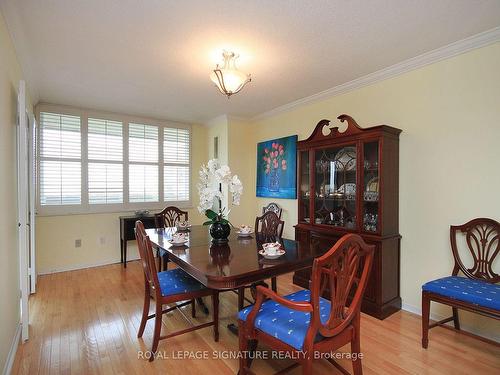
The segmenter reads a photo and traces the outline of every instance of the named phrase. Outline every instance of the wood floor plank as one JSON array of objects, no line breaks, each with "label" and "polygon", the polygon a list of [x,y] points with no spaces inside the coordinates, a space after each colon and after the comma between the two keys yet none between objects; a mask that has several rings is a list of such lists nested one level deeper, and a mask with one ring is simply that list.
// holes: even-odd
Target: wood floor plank
[{"label": "wood floor plank", "polygon": [[[14,364],[13,374],[105,374],[152,374],[165,373],[177,375],[196,374],[236,374],[238,369],[238,359],[229,358],[230,353],[237,353],[239,339],[227,330],[226,325],[234,321],[238,297],[232,292],[220,293],[220,342],[214,343],[212,327],[168,339],[160,342],[159,351],[170,358],[157,358],[152,364],[139,356],[151,347],[153,331],[153,320],[149,320],[142,339],[137,338],[143,303],[143,276],[139,262],[130,262],[126,270],[119,265],[112,265],[43,276],[39,278],[37,293],[30,298],[30,340],[20,345]],[[382,321],[363,314],[361,324],[362,335],[363,369],[365,374],[500,374],[500,347],[444,328],[431,329],[429,349],[425,350],[420,347],[420,316],[401,311]],[[255,360],[251,368],[258,374],[268,375],[287,367],[294,362],[288,359]],[[175,311],[163,316],[162,334],[187,327],[188,323],[182,313]],[[290,274],[278,278],[279,294],[286,294],[300,289],[292,283]],[[341,373],[325,360],[314,363],[314,374],[338,374]],[[209,359],[181,358],[183,353],[197,353],[208,355]],[[201,323],[211,319],[199,311],[194,322]],[[348,358],[338,362],[351,372],[351,367]],[[258,350],[266,351],[271,358],[272,353],[268,348],[259,345]],[[183,308],[185,315],[190,319],[190,306]],[[301,374],[301,368],[294,368],[289,374]],[[211,311],[211,301],[208,297],[205,302]],[[348,345],[337,352],[350,351]]]}]

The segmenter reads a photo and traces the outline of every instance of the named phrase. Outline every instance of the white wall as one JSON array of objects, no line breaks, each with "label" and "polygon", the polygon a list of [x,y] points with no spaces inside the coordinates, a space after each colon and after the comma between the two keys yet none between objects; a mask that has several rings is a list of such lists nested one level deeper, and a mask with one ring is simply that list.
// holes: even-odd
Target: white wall
[{"label": "white wall", "polygon": [[[120,262],[119,221],[118,216],[132,213],[117,213],[74,215],[44,216],[37,216],[36,223],[37,268],[39,273],[49,273],[92,266]],[[196,184],[200,164],[206,162],[207,149],[206,136],[207,129],[200,125],[192,125],[192,163],[191,178],[193,182],[191,189],[192,203],[193,207],[185,208],[188,212],[190,221],[194,224],[201,224],[203,219],[195,208],[198,203]],[[129,241],[127,256],[129,260],[138,258],[137,248],[134,241]],[[75,248],[76,239],[81,239],[81,247]]]},{"label": "white wall", "polygon": [[[490,217],[500,221],[500,43],[496,43],[345,94],[296,108],[291,111],[258,121],[253,126],[257,142],[298,133],[300,139],[308,138],[319,119],[335,120],[342,113],[349,114],[363,127],[386,124],[403,129],[400,139],[400,232],[402,236],[401,249],[401,295],[406,308],[420,310],[421,285],[431,279],[450,275],[453,264],[449,241],[449,225],[460,224],[477,217]],[[462,312],[465,327],[483,335],[500,340],[500,324],[490,319]],[[297,222],[297,200],[277,200],[285,209],[286,235],[293,236],[293,224]],[[255,205],[255,214],[270,200],[258,198]],[[432,312],[447,316],[449,309],[434,307]]]}]

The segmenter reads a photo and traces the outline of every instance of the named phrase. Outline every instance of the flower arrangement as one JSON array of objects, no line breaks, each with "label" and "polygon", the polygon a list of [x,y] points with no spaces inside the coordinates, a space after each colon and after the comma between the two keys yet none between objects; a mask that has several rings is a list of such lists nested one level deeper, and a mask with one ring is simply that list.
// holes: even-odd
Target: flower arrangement
[{"label": "flower arrangement", "polygon": [[287,168],[287,163],[285,157],[285,149],[283,145],[277,142],[273,142],[271,148],[272,149],[265,148],[263,157],[265,173],[268,175],[274,170],[282,169],[284,172]]},{"label": "flower arrangement", "polygon": [[[199,180],[198,189],[200,200],[198,207],[198,211],[206,216],[209,220],[203,223],[203,225],[209,225],[219,223],[230,225],[230,222],[227,220],[230,210],[223,208],[221,203],[224,195],[220,188],[221,185],[227,185],[232,197],[232,205],[239,205],[241,196],[243,192],[243,185],[236,174],[232,174],[230,168],[226,165],[221,165],[217,159],[210,159],[206,165],[202,165],[199,172]],[[212,209],[216,200],[220,211],[216,212]]]}]

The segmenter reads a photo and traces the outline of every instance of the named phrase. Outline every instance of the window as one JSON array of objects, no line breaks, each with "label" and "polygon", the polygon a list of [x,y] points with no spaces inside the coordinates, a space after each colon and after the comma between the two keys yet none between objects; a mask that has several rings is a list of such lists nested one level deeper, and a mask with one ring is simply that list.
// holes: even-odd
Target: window
[{"label": "window", "polygon": [[40,150],[40,206],[53,205],[77,205],[81,204],[81,126],[79,117],[55,114],[51,113],[41,113],[40,118],[40,131],[41,135]]},{"label": "window", "polygon": [[190,136],[189,131],[185,129],[168,128],[164,128],[163,151],[164,194],[164,201],[185,201],[189,200],[189,174]]},{"label": "window", "polygon": [[161,208],[167,203],[185,207],[190,205],[190,128],[159,123],[152,121],[127,121],[126,117],[98,115],[87,116],[84,111],[63,113],[56,111],[39,111],[40,137],[38,156],[40,171],[39,175],[38,208],[41,214],[53,214],[124,211],[134,210],[142,208]]},{"label": "window", "polygon": [[158,202],[159,198],[159,151],[158,153],[159,146],[158,127],[154,126],[131,123],[129,125],[129,196],[131,202]]},{"label": "window", "polygon": [[121,122],[90,118],[88,120],[88,194],[89,204],[100,204],[123,203],[123,126]]}]

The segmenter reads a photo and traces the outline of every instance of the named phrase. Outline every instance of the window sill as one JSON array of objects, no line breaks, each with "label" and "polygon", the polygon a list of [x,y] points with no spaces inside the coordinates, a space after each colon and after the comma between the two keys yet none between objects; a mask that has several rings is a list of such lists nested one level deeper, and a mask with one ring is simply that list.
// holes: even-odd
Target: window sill
[{"label": "window sill", "polygon": [[36,212],[37,217],[63,216],[78,215],[116,214],[133,213],[138,210],[147,210],[153,213],[159,212],[168,206],[174,206],[183,209],[194,209],[192,202],[166,202],[160,203],[117,205],[68,206],[49,206],[37,207]]}]

